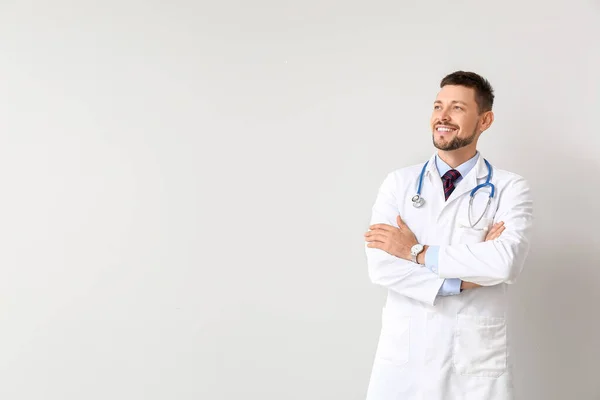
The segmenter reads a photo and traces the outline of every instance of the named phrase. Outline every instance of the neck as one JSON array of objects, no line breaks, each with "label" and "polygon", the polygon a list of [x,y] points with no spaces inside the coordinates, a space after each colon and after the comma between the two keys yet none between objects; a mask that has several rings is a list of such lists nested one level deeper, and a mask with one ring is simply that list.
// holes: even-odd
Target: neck
[{"label": "neck", "polygon": [[438,150],[438,156],[447,164],[452,168],[455,168],[469,160],[475,156],[478,151],[474,148],[468,148],[463,148],[451,151],[446,151]]}]

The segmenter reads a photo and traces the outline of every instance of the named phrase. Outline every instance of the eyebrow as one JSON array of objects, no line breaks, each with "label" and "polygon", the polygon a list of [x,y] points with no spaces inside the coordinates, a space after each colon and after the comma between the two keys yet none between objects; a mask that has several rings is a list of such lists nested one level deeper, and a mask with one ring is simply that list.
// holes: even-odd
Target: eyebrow
[{"label": "eyebrow", "polygon": [[[468,106],[468,104],[462,101],[456,100],[454,100],[449,103],[451,104],[461,104],[467,106]],[[440,104],[443,103],[439,100],[437,100],[433,103],[436,104]]]}]

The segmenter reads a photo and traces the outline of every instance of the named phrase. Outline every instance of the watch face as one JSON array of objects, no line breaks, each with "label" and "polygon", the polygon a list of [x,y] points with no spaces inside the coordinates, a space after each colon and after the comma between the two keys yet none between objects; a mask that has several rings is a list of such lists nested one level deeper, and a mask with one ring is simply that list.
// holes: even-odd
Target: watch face
[{"label": "watch face", "polygon": [[423,249],[423,245],[419,244],[415,245],[414,245],[411,250],[411,253],[414,255],[418,254]]}]

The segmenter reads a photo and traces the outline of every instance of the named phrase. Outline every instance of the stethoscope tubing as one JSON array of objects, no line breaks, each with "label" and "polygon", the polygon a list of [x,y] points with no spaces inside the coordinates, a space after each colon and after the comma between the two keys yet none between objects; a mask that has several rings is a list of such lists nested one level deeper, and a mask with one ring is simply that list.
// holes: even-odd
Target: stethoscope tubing
[{"label": "stethoscope tubing", "polygon": [[[489,162],[485,158],[484,161],[488,169],[488,174],[485,183],[480,184],[471,190],[468,211],[468,215],[469,223],[472,228],[478,224],[487,212],[495,193],[495,186],[490,182],[492,177],[493,170]],[[484,211],[474,224],[473,222],[471,217],[473,200],[475,195],[478,190],[483,188],[489,186],[491,190]],[[420,208],[424,204],[424,200],[421,196],[421,193],[424,175],[429,161],[427,161],[422,168],[419,179],[416,195],[412,197],[413,207]]]}]

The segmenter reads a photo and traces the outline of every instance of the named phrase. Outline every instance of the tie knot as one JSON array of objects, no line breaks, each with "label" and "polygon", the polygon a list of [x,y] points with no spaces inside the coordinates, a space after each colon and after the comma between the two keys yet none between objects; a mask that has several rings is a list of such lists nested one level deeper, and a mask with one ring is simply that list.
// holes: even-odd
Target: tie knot
[{"label": "tie knot", "polygon": [[442,179],[445,181],[443,182],[453,183],[462,175],[456,170],[452,169],[448,171],[442,176]]}]

